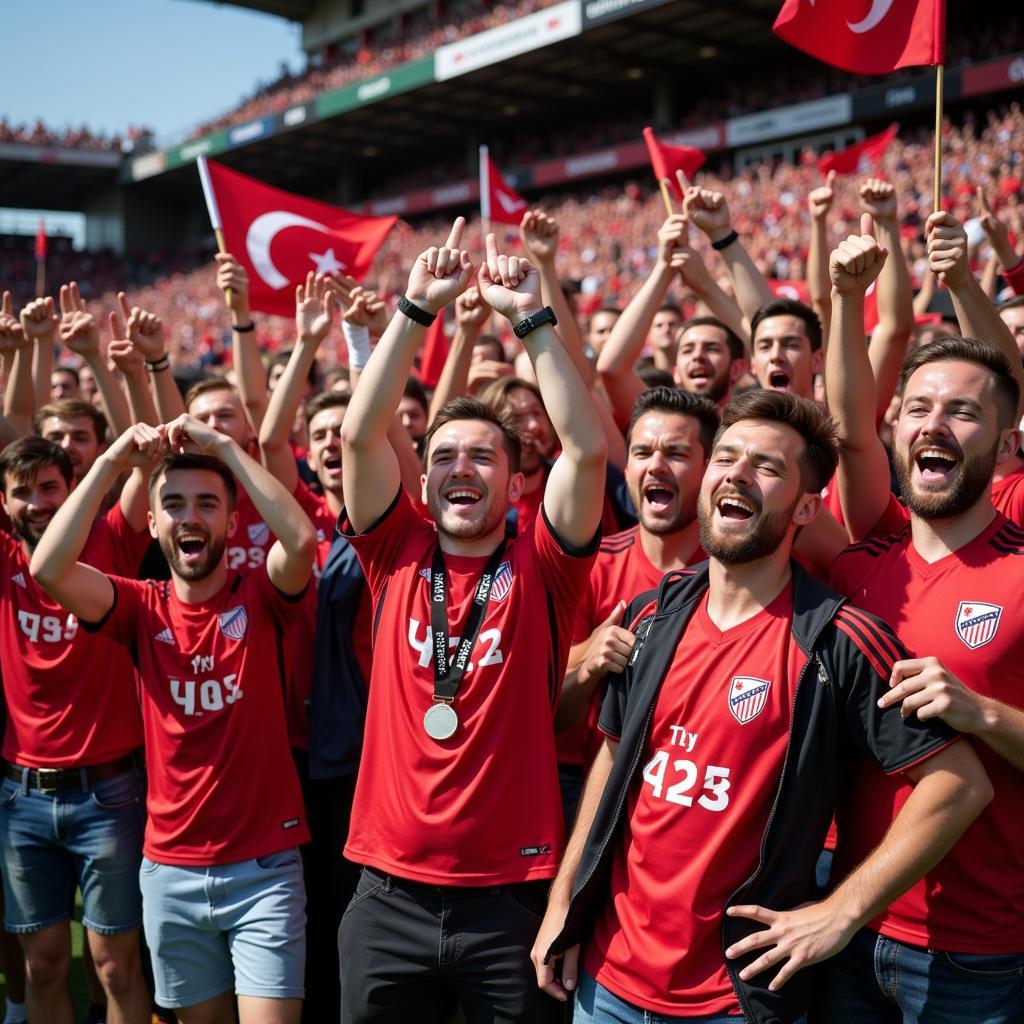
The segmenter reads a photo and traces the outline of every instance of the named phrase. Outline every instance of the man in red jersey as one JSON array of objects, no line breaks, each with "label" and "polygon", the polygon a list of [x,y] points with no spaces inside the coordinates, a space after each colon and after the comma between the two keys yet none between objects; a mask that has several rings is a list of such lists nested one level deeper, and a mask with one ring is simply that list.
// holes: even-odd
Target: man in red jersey
[{"label": "man in red jersey", "polygon": [[[19,935],[25,954],[28,976],[28,1010],[33,1019],[70,1024],[73,1012],[69,991],[71,893],[81,886],[87,936],[113,1021],[138,1023],[148,1019],[148,999],[140,967],[138,932],[142,917],[137,877],[144,819],[141,777],[132,754],[143,743],[130,656],[115,644],[80,631],[78,621],[44,593],[29,574],[29,560],[45,529],[69,494],[74,469],[66,452],[50,441],[30,435],[10,444],[0,455],[0,491],[4,510],[10,515],[13,536],[0,532],[0,663],[7,714],[2,754],[6,763],[0,794],[0,848],[4,862],[5,928]],[[141,550],[119,504],[89,529],[86,558],[108,570],[115,545],[129,565],[134,550],[136,569]],[[130,519],[141,515],[130,507],[145,483],[133,478],[123,493]]]},{"label": "man in red jersey", "polygon": [[[89,629],[131,649],[138,666],[149,780],[142,884],[144,927],[153,958],[157,1002],[176,1011],[183,1024],[229,1019],[237,993],[242,1024],[294,1024],[300,1016],[304,949],[302,877],[297,845],[308,840],[300,791],[288,745],[282,694],[284,634],[308,582],[316,545],[315,529],[285,489],[230,438],[185,415],[161,429],[139,424],[124,433],[99,459],[56,516],[33,556],[32,572],[42,586]],[[86,523],[117,472],[169,450],[150,480],[150,527],[171,567],[171,581],[145,582],[110,576],[75,560],[84,543]],[[260,568],[244,574],[227,569],[225,548],[235,520],[235,480],[247,489],[256,508],[278,538]],[[204,454],[184,453],[186,444]]]},{"label": "man in red jersey", "polygon": [[443,406],[426,437],[423,493],[432,521],[421,518],[400,489],[399,468],[386,436],[412,362],[435,315],[469,286],[474,271],[469,253],[458,248],[465,222],[458,218],[445,245],[422,253],[411,272],[407,292],[357,384],[342,430],[344,486],[349,530],[375,600],[376,633],[365,738],[346,856],[366,866],[339,932],[343,1022],[408,1021],[435,1018],[447,987],[454,988],[469,1022],[556,1019],[560,1008],[534,986],[528,951],[564,839],[551,719],[567,657],[572,615],[594,560],[605,475],[605,439],[585,386],[555,332],[550,309],[542,307],[538,272],[524,258],[499,256],[493,234],[479,276],[480,292],[494,310],[509,319],[530,356],[563,451],[548,475],[542,508],[532,529],[512,540],[505,539],[505,514],[522,489],[518,435],[489,406],[465,397]]},{"label": "man in red jersey", "polygon": [[[1024,1001],[1024,822],[1020,809],[1024,743],[1022,632],[1016,612],[1024,579],[1024,532],[994,508],[991,495],[993,474],[1016,455],[1020,441],[1021,364],[1013,341],[967,267],[967,238],[948,213],[929,217],[929,263],[948,285],[961,327],[986,340],[942,337],[912,352],[900,372],[902,402],[894,433],[894,456],[909,523],[880,475],[887,460],[874,430],[871,373],[859,334],[864,294],[886,257],[866,223],[832,254],[833,324],[826,374],[830,402],[841,425],[842,455],[838,477],[847,521],[864,540],[837,558],[832,577],[835,586],[865,608],[888,619],[912,656],[896,662],[882,707],[900,707],[908,722],[941,720],[970,735],[995,789],[995,798],[947,857],[878,916],[827,969],[819,1021],[1019,1022]],[[862,764],[838,811],[835,875],[840,878],[879,840],[914,794],[898,779],[884,777],[870,764]]]},{"label": "man in red jersey", "polygon": [[[726,407],[699,496],[700,535],[708,565],[667,576],[656,594],[637,597],[626,614],[636,636],[626,671],[611,678],[600,722],[606,737],[587,784],[578,821],[533,952],[539,983],[563,998],[579,983],[575,1020],[587,1022],[674,1020],[721,1024],[743,1018],[754,1024],[795,1020],[807,1009],[810,965],[837,953],[865,921],[939,859],[992,796],[977,756],[945,724],[909,722],[876,706],[899,648],[887,626],[852,608],[791,561],[794,534],[820,511],[820,488],[837,464],[833,425],[817,404],[785,392],[756,391],[738,396]],[[888,770],[914,780],[914,797],[879,846],[825,902],[813,903],[814,869],[850,753],[867,750]],[[556,980],[550,956],[564,955],[561,980]],[[577,974],[578,943],[583,940],[583,974]]]},{"label": "man in red jersey", "polygon": [[604,540],[574,622],[573,641],[556,719],[559,772],[567,825],[574,821],[583,776],[601,740],[596,726],[599,703],[595,698],[608,674],[624,671],[632,645],[632,635],[619,624],[625,605],[637,595],[656,587],[665,573],[705,559],[699,540],[696,510],[698,491],[719,419],[717,409],[706,399],[679,389],[660,387],[642,393],[635,403],[627,436],[626,482],[633,508],[637,510],[638,525]]}]

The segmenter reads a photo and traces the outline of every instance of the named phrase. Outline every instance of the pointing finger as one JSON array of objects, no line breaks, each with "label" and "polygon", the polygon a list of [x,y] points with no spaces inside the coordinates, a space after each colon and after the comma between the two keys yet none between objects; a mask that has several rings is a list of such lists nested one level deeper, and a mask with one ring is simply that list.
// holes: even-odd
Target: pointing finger
[{"label": "pointing finger", "polygon": [[874,223],[872,215],[868,213],[863,213],[861,216],[861,235],[874,237]]},{"label": "pointing finger", "polygon": [[495,280],[499,279],[498,260],[498,253],[496,237],[492,232],[486,236],[485,243],[486,262],[488,267],[490,277]]},{"label": "pointing finger", "polygon": [[826,186],[831,189],[833,188],[836,176],[836,171],[833,169],[828,172],[826,180]]},{"label": "pointing finger", "polygon": [[5,316],[13,317],[13,312],[12,297],[10,291],[3,291],[2,304],[0,304],[0,313]]},{"label": "pointing finger", "polygon": [[466,225],[466,221],[464,217],[458,216],[455,220],[445,245],[449,249],[459,249],[464,229]]}]

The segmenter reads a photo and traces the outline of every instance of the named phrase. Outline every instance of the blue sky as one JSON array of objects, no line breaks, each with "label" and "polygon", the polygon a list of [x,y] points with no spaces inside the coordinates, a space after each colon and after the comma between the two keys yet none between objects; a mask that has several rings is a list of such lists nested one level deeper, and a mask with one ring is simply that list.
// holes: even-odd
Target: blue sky
[{"label": "blue sky", "polygon": [[0,63],[0,114],[17,123],[38,118],[57,128],[86,124],[90,129],[110,133],[132,124],[148,124],[161,137],[177,134],[233,106],[259,82],[275,79],[283,60],[296,70],[303,66],[300,27],[285,20],[227,5],[191,0],[3,0],[4,58]]}]

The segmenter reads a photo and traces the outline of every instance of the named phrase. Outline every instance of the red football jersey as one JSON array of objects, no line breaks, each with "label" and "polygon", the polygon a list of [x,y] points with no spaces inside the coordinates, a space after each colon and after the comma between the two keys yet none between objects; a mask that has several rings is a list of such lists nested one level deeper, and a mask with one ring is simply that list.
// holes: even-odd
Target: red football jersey
[{"label": "red football jersey", "polygon": [[[964,547],[929,565],[914,549],[909,524],[896,534],[867,540],[848,548],[834,564],[832,584],[860,606],[890,622],[898,637],[914,657],[935,656],[959,679],[979,693],[1018,707],[1024,706],[1024,636],[1018,611],[1024,576],[1024,531],[997,514],[989,527]],[[1024,947],[1024,816],[1021,812],[1021,774],[979,740],[973,744],[993,784],[996,796],[951,851],[924,879],[899,898],[871,926],[891,938],[927,948],[979,954],[1020,952]],[[837,877],[842,877],[876,846],[913,789],[898,776],[884,776],[874,763],[863,764],[853,788],[838,810]]]},{"label": "red football jersey", "polygon": [[110,574],[135,577],[153,539],[147,528],[136,532],[124,518],[119,502],[115,502],[109,511],[94,523],[79,560]]},{"label": "red football jersey", "polygon": [[226,550],[228,568],[240,570],[255,569],[265,564],[267,555],[275,540],[274,535],[245,490],[239,486],[236,507],[238,514],[238,522],[235,531],[228,539]]},{"label": "red football jersey", "polygon": [[[651,563],[643,549],[638,525],[604,539],[575,617],[572,641],[574,645],[587,640],[595,628],[609,616],[620,600],[630,601],[638,595],[659,585],[664,574]],[[597,686],[586,716],[576,727],[556,734],[556,746],[559,762],[586,766],[591,763],[600,743],[600,737],[597,727],[602,687]],[[692,564],[705,559],[705,553],[698,547],[690,560]]]},{"label": "red football jersey", "polygon": [[300,602],[287,599],[272,586],[265,567],[243,574],[232,572],[222,590],[206,604],[186,604],[179,599],[171,581],[138,581],[115,577],[116,602],[104,622],[86,627],[132,648],[138,659],[148,775],[147,822],[143,853],[153,861],[181,865],[215,865],[233,863],[296,846],[309,840],[299,785],[289,749],[284,714],[283,646],[285,630],[294,619]]},{"label": "red football jersey", "polygon": [[[596,554],[596,543],[584,551],[568,551],[552,533],[542,512],[533,530],[509,543],[496,575],[476,645],[454,703],[460,724],[452,738],[438,742],[425,733],[422,717],[431,706],[434,686],[429,598],[430,565],[438,541],[434,525],[418,515],[403,491],[371,531],[352,537],[378,610],[364,745],[345,854],[351,860],[403,878],[438,885],[494,885],[553,877],[559,862],[564,832],[554,749],[553,712],[567,660],[572,617]],[[487,558],[445,556],[450,587],[448,607],[450,643],[455,648]]]},{"label": "red football jersey", "polygon": [[732,893],[754,872],[786,751],[796,685],[807,658],[791,635],[792,587],[790,583],[769,606],[745,622],[723,632],[709,619],[706,593],[683,634],[658,695],[646,748],[642,780],[630,790],[627,821],[613,861],[609,892],[591,938],[584,945],[584,967],[599,982],[622,999],[661,1014],[685,1017],[742,1012],[725,967],[721,935],[722,913]]},{"label": "red football jersey", "polygon": [[[142,745],[142,726],[135,689],[135,671],[126,649],[78,629],[77,619],[49,597],[29,574],[29,562],[18,539],[0,532],[0,667],[7,710],[2,756],[7,761],[32,767],[63,767],[101,764],[121,757]],[[117,505],[94,525],[83,557],[105,572],[118,549],[125,560],[140,546],[135,532],[128,529]],[[114,535],[122,538],[120,549],[109,542]]]},{"label": "red football jersey", "polygon": [[1024,468],[1013,471],[1002,479],[993,481],[991,494],[993,504],[1008,520],[1018,525],[1024,526]]}]

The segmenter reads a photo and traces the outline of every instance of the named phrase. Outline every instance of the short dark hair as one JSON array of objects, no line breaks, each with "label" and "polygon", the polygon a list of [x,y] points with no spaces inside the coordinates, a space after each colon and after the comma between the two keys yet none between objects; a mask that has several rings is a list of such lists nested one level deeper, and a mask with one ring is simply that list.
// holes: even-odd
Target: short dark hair
[{"label": "short dark hair", "polygon": [[655,314],[665,312],[671,312],[681,317],[682,315],[679,305],[669,302],[665,302],[656,309]]},{"label": "short dark hair", "polygon": [[769,318],[788,315],[803,320],[812,351],[818,351],[822,344],[822,329],[821,322],[816,312],[808,305],[795,299],[784,297],[777,297],[761,305],[752,317],[750,330],[752,343],[756,335],[757,327],[763,321]]},{"label": "short dark hair", "polygon": [[588,323],[588,330],[595,316],[602,313],[607,313],[612,314],[617,317],[621,316],[623,310],[609,305],[607,306],[603,306],[593,312]]},{"label": "short dark hair", "polygon": [[227,378],[220,376],[212,376],[197,381],[190,386],[184,396],[184,404],[187,411],[193,401],[202,395],[213,391],[226,390],[237,394],[237,389]]},{"label": "short dark hair", "polygon": [[496,348],[497,353],[495,361],[508,362],[502,343],[497,337],[489,334],[481,334],[476,339],[473,345],[474,349],[480,347],[487,346]]},{"label": "short dark hair", "polygon": [[[287,366],[295,349],[289,348],[275,352],[270,358],[267,363],[267,380],[269,385],[270,374],[271,370],[277,366]],[[319,378],[319,366],[315,359],[314,359],[309,368],[306,378],[308,384],[315,388],[318,386]]]},{"label": "short dark hair", "polygon": [[422,408],[425,415],[429,415],[429,403],[426,390],[420,379],[410,375],[406,381],[403,392],[404,397],[414,399]]},{"label": "short dark hair", "polygon": [[59,471],[66,484],[70,487],[73,476],[73,467],[69,456],[64,450],[54,443],[36,435],[27,435],[7,445],[0,453],[0,493],[7,494],[8,476],[14,481],[33,480],[41,469],[54,465]]},{"label": "short dark hair", "polygon": [[320,412],[330,408],[341,407],[347,408],[350,401],[350,396],[336,391],[325,391],[316,395],[306,403],[304,413],[307,431],[313,418]]},{"label": "short dark hair", "polygon": [[687,319],[678,329],[676,337],[677,343],[685,332],[694,327],[703,326],[709,326],[714,327],[724,332],[731,359],[733,361],[746,358],[747,354],[745,345],[742,339],[724,323],[715,317],[711,316],[699,316]]},{"label": "short dark hair", "polygon": [[510,393],[515,390],[525,390],[534,396],[543,407],[543,398],[539,386],[527,380],[513,376],[504,376],[485,386],[479,393],[480,400],[491,407],[500,414],[504,413],[508,403]]},{"label": "short dark hair", "polygon": [[324,376],[324,388],[331,389],[336,382],[340,380],[350,381],[351,377],[349,367],[340,365],[334,365],[325,371]]},{"label": "short dark hair", "polygon": [[673,387],[675,382],[671,373],[654,365],[651,361],[636,365],[635,373],[647,387],[651,389],[661,387]]},{"label": "short dark hair", "polygon": [[721,426],[715,437],[715,445],[727,429],[739,421],[758,419],[786,424],[803,437],[805,446],[800,465],[802,486],[805,493],[819,493],[832,478],[838,465],[839,453],[837,425],[821,404],[791,393],[756,389],[750,389],[733,397],[723,410]]},{"label": "short dark hair", "polygon": [[237,503],[237,484],[234,476],[224,463],[214,456],[198,453],[169,453],[156,465],[152,472],[149,483],[150,506],[155,512],[157,507],[154,497],[161,480],[165,478],[170,472],[198,470],[207,471],[217,474],[223,482],[227,493],[229,510],[233,510]]},{"label": "short dark hair", "polygon": [[1017,295],[999,304],[996,308],[999,313],[1009,309],[1012,309],[1024,307],[1024,295]]},{"label": "short dark hair", "polygon": [[432,438],[440,428],[450,422],[464,420],[478,420],[493,424],[502,432],[504,446],[507,454],[511,473],[518,472],[520,467],[522,442],[512,423],[503,413],[499,413],[492,405],[471,396],[459,396],[445,403],[432,420],[423,439],[423,459],[426,466]]},{"label": "short dark hair", "polygon": [[92,424],[97,441],[101,444],[105,441],[107,432],[107,421],[103,413],[88,401],[77,398],[66,398],[52,401],[40,407],[33,418],[35,432],[41,434],[43,422],[48,418],[57,417],[67,420],[74,419],[88,419]]},{"label": "short dark hair", "polygon": [[699,437],[706,459],[710,454],[720,422],[719,412],[714,404],[705,397],[673,387],[655,387],[639,395],[634,403],[626,436],[627,448],[630,443],[632,433],[638,420],[647,413],[656,412],[689,416],[697,420],[699,427]]},{"label": "short dark hair", "polygon": [[80,375],[78,370],[74,367],[67,364],[60,363],[53,366],[50,374],[61,372],[66,373],[72,376],[77,386],[80,384]]},{"label": "short dark hair", "polygon": [[977,339],[948,335],[936,339],[917,348],[908,354],[901,367],[898,386],[900,393],[904,392],[910,377],[921,367],[930,363],[948,361],[959,361],[975,363],[990,371],[995,379],[999,429],[1008,429],[1016,426],[1018,422],[1017,411],[1020,399],[1020,386],[1010,367],[1010,363],[994,345]]}]

